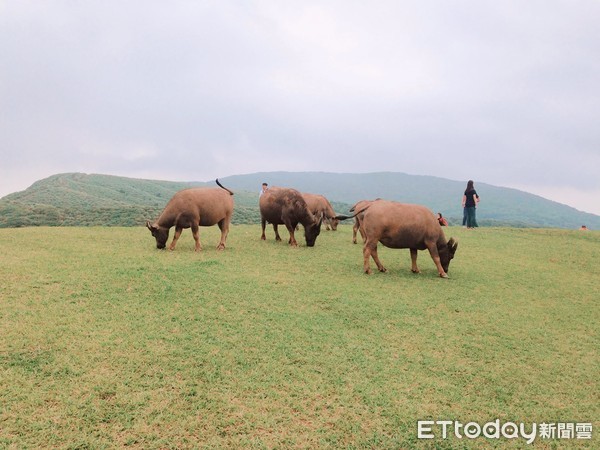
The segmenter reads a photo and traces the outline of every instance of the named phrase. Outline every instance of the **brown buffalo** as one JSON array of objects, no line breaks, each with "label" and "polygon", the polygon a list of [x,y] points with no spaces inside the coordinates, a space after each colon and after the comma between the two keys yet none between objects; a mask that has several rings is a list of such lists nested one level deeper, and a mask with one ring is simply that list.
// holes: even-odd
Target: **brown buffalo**
[{"label": "brown buffalo", "polygon": [[305,200],[300,192],[294,189],[287,188],[271,187],[261,195],[259,202],[261,217],[262,232],[261,239],[266,240],[265,232],[266,222],[271,223],[275,232],[276,240],[280,242],[281,238],[278,232],[278,225],[282,224],[286,226],[290,234],[289,244],[293,246],[298,246],[294,236],[295,229],[299,223],[303,225],[305,232],[306,245],[310,247],[314,246],[317,236],[319,235],[323,217],[322,215],[316,216],[311,213]]},{"label": "brown buffalo", "polygon": [[366,237],[363,252],[365,273],[370,274],[370,257],[372,257],[381,273],[387,271],[377,256],[377,246],[379,242],[389,248],[409,248],[412,262],[412,272],[417,273],[421,272],[417,266],[417,251],[428,249],[431,256],[438,270],[440,277],[447,278],[448,267],[455,254],[458,245],[452,238],[447,243],[442,229],[432,211],[423,206],[380,200],[371,203],[364,209],[361,225]]},{"label": "brown buffalo", "polygon": [[301,193],[305,200],[311,213],[316,216],[322,215],[326,225],[326,230],[332,229],[334,231],[336,230],[339,223],[333,208],[327,198],[322,195],[306,193]]},{"label": "brown buffalo", "polygon": [[191,228],[195,242],[195,251],[202,250],[199,238],[199,226],[211,226],[218,224],[221,231],[221,238],[217,250],[225,249],[225,244],[233,211],[233,192],[221,185],[217,179],[218,188],[195,188],[185,189],[176,193],[167,204],[164,210],[154,224],[147,223],[146,225],[156,240],[157,248],[161,249],[165,248],[170,228],[175,226],[175,235],[169,247],[173,251],[184,228]]}]

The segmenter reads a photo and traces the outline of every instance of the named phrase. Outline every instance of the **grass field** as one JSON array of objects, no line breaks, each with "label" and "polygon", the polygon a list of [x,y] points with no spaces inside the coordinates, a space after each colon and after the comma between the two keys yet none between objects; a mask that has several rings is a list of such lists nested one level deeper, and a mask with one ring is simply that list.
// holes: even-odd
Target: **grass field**
[{"label": "grass field", "polygon": [[259,241],[260,226],[233,226],[226,251],[217,253],[218,229],[200,229],[204,252],[194,254],[191,233],[185,230],[175,252],[157,250],[146,228],[33,228],[0,230],[0,448],[437,448],[526,447],[524,440],[417,439],[417,420],[541,422],[592,422],[594,427],[593,440],[536,440],[535,448],[600,448],[599,343],[600,233],[543,229],[449,228],[445,234],[459,239],[459,248],[449,270],[450,280],[440,279],[428,253],[419,252],[421,275],[411,274],[409,250],[379,249],[388,273],[362,274],[362,245],[351,245],[351,227],[343,226],[336,232],[322,232],[314,248],[292,248],[274,241],[271,229],[266,242]]}]

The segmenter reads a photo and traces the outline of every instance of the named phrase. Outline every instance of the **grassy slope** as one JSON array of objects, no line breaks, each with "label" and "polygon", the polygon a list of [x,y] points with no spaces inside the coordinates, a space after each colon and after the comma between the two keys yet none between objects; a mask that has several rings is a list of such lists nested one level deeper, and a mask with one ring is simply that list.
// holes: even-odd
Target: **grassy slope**
[{"label": "grassy slope", "polygon": [[[103,175],[59,174],[38,182],[25,191],[9,195],[0,200],[0,227],[43,225],[67,225],[74,226],[105,225],[135,226],[155,218],[176,191],[191,186],[215,186],[214,182],[204,183],[188,183],[133,179]],[[302,191],[326,194],[338,212],[343,213],[358,200],[379,197],[406,202],[424,204],[436,212],[440,211],[456,223],[462,220],[460,200],[464,187],[463,183],[435,177],[415,176],[398,173],[352,174],[270,172],[222,178],[223,183],[236,191],[233,223],[259,223],[258,192],[262,180],[274,185],[294,187]],[[600,217],[580,212],[572,208],[512,189],[501,188],[478,183],[477,188],[483,200],[477,213],[480,223],[485,225],[494,224],[560,227],[573,229],[585,224],[592,229],[600,229]]]},{"label": "grassy slope", "polygon": [[[260,242],[258,226],[233,226],[226,251],[216,253],[217,229],[201,229],[204,252],[194,254],[192,235],[185,231],[175,252],[157,251],[148,232],[141,228],[47,228],[0,230],[0,247],[4,249],[0,279],[0,446],[69,448],[129,445],[133,448],[218,447],[406,448],[416,445],[417,419],[473,420],[594,422],[594,441],[588,445],[598,447],[598,374],[599,270],[595,260],[600,250],[600,234],[593,232],[488,228],[471,232],[453,227],[447,231],[461,241],[450,271],[451,280],[439,279],[429,255],[420,253],[421,275],[412,275],[408,251],[379,250],[389,273],[363,276],[361,246],[350,244],[350,227],[321,234],[315,248],[289,249],[285,243]],[[437,442],[442,448],[489,445],[522,447],[524,442],[451,440]],[[560,445],[581,445],[581,441],[560,441]]]},{"label": "grassy slope", "polygon": [[[68,173],[53,176],[35,183],[27,190],[9,195],[0,200],[0,227],[37,226],[41,225],[52,226],[135,226],[157,218],[173,194],[182,189],[197,186],[217,187],[215,183],[193,183],[135,179],[105,175],[73,173]],[[259,221],[258,204],[258,193],[236,192],[235,200],[236,204],[233,217],[233,223],[250,223]]]}]

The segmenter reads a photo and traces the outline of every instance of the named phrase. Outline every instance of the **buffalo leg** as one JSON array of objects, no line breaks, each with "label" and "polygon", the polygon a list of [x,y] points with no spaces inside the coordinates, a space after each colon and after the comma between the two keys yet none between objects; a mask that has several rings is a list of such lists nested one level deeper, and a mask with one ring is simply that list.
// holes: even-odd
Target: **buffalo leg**
[{"label": "buffalo leg", "polygon": [[286,222],[285,225],[289,232],[290,236],[288,243],[293,247],[297,247],[298,245],[294,235],[297,224],[293,224],[290,222]]},{"label": "buffalo leg", "polygon": [[280,241],[282,240],[279,234],[278,230],[278,226],[277,224],[273,224],[273,227],[275,234],[276,241]]},{"label": "buffalo leg", "polygon": [[217,250],[223,250],[225,249],[225,245],[229,230],[229,222],[226,220],[228,219],[224,219],[217,223],[221,231],[221,238],[219,243],[217,247]]},{"label": "buffalo leg", "polygon": [[191,226],[192,232],[195,242],[195,251],[201,251],[202,249],[200,242],[199,233],[199,226],[195,224]]},{"label": "buffalo leg", "polygon": [[178,226],[176,226],[175,233],[172,241],[169,247],[169,250],[173,251],[174,250],[178,240],[181,235],[183,228]]},{"label": "buffalo leg", "polygon": [[434,245],[428,245],[428,249],[433,260],[438,270],[439,276],[443,278],[448,278],[448,276],[445,272],[441,264],[441,262],[437,248],[436,244],[432,244]]},{"label": "buffalo leg", "polygon": [[377,266],[380,272],[386,272],[387,270],[383,265],[378,257],[377,246],[375,246],[375,248],[371,250],[371,255]]},{"label": "buffalo leg", "polygon": [[295,231],[294,228],[290,228],[292,229],[289,229],[290,236],[289,243],[292,247],[297,247],[298,245],[294,235]]},{"label": "buffalo leg", "polygon": [[363,248],[364,271],[367,274],[371,274],[372,272],[370,268],[370,262],[371,252],[369,248],[365,245]]},{"label": "buffalo leg", "polygon": [[265,230],[266,226],[266,219],[262,218],[261,219],[261,223],[262,231],[261,240],[266,240]]},{"label": "buffalo leg", "polygon": [[359,217],[355,217],[355,221],[353,227],[353,243],[356,244],[357,242],[357,231],[360,232],[363,242],[363,244],[366,240],[366,235],[363,229],[362,224],[358,218]]},{"label": "buffalo leg", "polygon": [[411,269],[413,273],[420,273],[420,271],[417,265],[417,259],[418,253],[417,249],[411,248],[410,251],[412,265]]},{"label": "buffalo leg", "polygon": [[367,236],[366,238],[366,234],[364,230],[363,223],[359,220],[358,224],[359,226],[358,228],[362,238],[364,244],[365,241],[366,243]]},{"label": "buffalo leg", "polygon": [[373,243],[367,241],[364,246],[363,250],[364,264],[364,269],[365,273],[369,274],[371,273],[369,257],[372,257],[378,268],[379,272],[386,272],[387,269],[383,266],[378,256],[377,249],[377,242]]}]

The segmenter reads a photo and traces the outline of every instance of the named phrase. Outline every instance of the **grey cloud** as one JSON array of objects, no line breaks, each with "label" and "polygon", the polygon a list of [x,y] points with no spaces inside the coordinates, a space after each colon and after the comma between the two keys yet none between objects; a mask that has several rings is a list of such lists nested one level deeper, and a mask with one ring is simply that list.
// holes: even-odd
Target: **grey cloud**
[{"label": "grey cloud", "polygon": [[[534,186],[556,183],[576,189],[597,190],[597,146],[600,136],[594,123],[600,112],[597,18],[600,12],[599,3],[461,1],[452,3],[432,1],[354,3],[342,2],[141,2],[7,2],[0,7],[0,126],[2,173],[22,173],[19,179],[33,182],[40,172],[27,171],[31,160],[53,172],[78,170],[179,179],[201,179],[260,170],[318,170],[356,172],[392,170],[462,179],[471,178],[504,185]],[[11,183],[1,194],[26,187]]]}]

